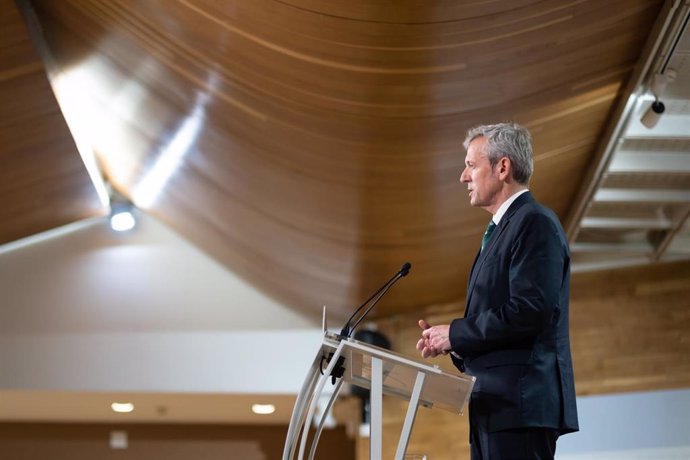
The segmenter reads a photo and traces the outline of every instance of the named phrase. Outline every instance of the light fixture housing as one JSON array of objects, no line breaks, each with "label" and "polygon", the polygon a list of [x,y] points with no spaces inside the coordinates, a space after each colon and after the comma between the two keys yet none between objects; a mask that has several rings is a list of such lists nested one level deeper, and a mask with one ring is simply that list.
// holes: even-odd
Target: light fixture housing
[{"label": "light fixture housing", "polygon": [[660,100],[656,100],[652,102],[652,103],[643,114],[640,121],[643,125],[649,129],[651,129],[655,127],[665,110],[665,105]]},{"label": "light fixture housing", "polygon": [[661,100],[664,96],[667,86],[675,81],[677,74],[677,70],[669,68],[664,73],[657,73],[652,76],[648,88],[654,98],[654,100],[650,106],[645,110],[639,121],[647,128],[650,129],[654,128],[659,121],[662,115],[665,111],[665,105]]}]

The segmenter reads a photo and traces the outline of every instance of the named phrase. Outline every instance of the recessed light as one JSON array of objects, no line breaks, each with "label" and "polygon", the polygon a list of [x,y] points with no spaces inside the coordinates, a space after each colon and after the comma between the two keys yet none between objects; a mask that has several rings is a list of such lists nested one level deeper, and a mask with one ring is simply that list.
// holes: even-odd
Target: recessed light
[{"label": "recessed light", "polygon": [[123,413],[128,413],[133,411],[134,410],[134,406],[133,404],[128,402],[124,403],[116,402],[111,403],[111,407],[114,412]]},{"label": "recessed light", "polygon": [[261,415],[266,415],[274,413],[276,409],[274,405],[272,404],[252,404],[251,408],[253,413]]},{"label": "recessed light", "polygon": [[133,214],[129,211],[122,211],[115,213],[111,216],[110,221],[111,228],[116,231],[121,232],[130,230],[135,227],[136,222]]}]

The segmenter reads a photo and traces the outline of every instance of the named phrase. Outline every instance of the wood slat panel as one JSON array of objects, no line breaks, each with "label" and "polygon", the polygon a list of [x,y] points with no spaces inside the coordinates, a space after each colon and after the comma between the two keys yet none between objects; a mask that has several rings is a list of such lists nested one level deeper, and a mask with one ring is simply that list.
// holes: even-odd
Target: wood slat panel
[{"label": "wood slat panel", "polygon": [[3,203],[0,207],[0,244],[45,231],[77,220],[102,214],[104,210],[86,171],[50,86],[41,61],[31,42],[27,29],[17,8],[12,0],[0,0],[0,102],[0,137],[2,144],[0,151],[0,195]]},{"label": "wood slat panel", "polygon": [[[171,460],[182,460],[193,458],[204,460],[223,458],[250,460],[276,459],[281,458],[287,427],[279,425],[168,424],[82,423],[62,424],[40,423],[6,423],[0,423],[0,448],[4,457],[16,460],[29,460],[39,458],[69,458],[75,460],[103,459],[112,460],[124,457],[134,460],[147,460],[153,458],[165,458]],[[328,452],[331,459],[336,460],[352,459],[354,455],[354,441],[348,438],[342,428],[323,430],[320,440],[320,451]],[[123,432],[126,436],[126,450],[111,448],[109,441],[112,432]]]},{"label": "wood slat panel", "polygon": [[576,386],[579,394],[592,394],[622,391],[638,391],[687,387],[690,383],[690,343],[687,339],[690,323],[690,264],[683,262],[672,264],[657,264],[649,267],[614,271],[603,276],[599,273],[576,275],[572,286],[573,298],[571,321],[574,363],[576,368]]},{"label": "wood slat panel", "polygon": [[[395,7],[358,1],[341,4],[307,1],[218,2],[209,0],[81,1],[32,0],[48,46],[63,77],[86,79],[78,96],[93,108],[84,117],[98,134],[95,149],[111,182],[138,205],[161,218],[237,273],[283,302],[316,313],[324,303],[344,316],[408,259],[414,264],[412,275],[393,290],[377,312],[383,315],[454,301],[464,296],[466,276],[489,215],[469,207],[458,179],[464,157],[461,144],[465,130],[476,123],[514,119],[532,128],[537,151],[534,193],[565,219],[611,109],[632,69],[662,2],[652,0],[505,2],[397,2]],[[177,147],[174,171],[154,201],[140,194],[157,166]]]}]

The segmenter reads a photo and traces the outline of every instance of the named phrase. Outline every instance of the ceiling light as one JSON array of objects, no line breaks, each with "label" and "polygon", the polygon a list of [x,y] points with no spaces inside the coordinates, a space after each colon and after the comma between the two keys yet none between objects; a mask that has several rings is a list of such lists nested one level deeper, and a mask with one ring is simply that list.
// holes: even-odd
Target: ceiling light
[{"label": "ceiling light", "polygon": [[276,408],[273,404],[252,404],[251,408],[253,413],[261,415],[266,415],[274,413]]},{"label": "ceiling light", "polygon": [[136,221],[131,211],[127,210],[122,211],[114,212],[110,218],[110,224],[112,229],[119,232],[122,232],[130,230],[135,227]]},{"label": "ceiling light", "polygon": [[121,413],[129,413],[133,411],[134,410],[134,406],[133,404],[128,402],[124,403],[116,402],[111,403],[111,407],[114,412]]},{"label": "ceiling light", "polygon": [[665,110],[665,104],[659,99],[663,98],[665,92],[668,85],[676,79],[677,73],[674,69],[667,69],[666,72],[657,74],[653,76],[649,85],[649,89],[654,99],[651,105],[644,112],[640,120],[643,125],[649,129],[651,129],[655,127]]},{"label": "ceiling light", "polygon": [[656,100],[652,102],[652,103],[643,114],[640,121],[643,125],[649,129],[652,129],[658,122],[662,115],[665,110],[665,105],[660,100]]}]

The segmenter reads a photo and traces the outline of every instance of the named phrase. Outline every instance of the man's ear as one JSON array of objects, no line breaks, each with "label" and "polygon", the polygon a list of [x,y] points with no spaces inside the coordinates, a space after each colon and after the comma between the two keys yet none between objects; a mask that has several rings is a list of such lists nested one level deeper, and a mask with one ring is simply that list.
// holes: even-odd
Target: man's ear
[{"label": "man's ear", "polygon": [[497,164],[499,179],[505,180],[511,176],[512,172],[512,163],[508,157],[504,156],[504,157],[500,158]]}]

